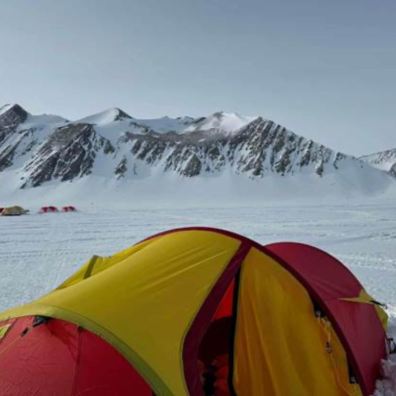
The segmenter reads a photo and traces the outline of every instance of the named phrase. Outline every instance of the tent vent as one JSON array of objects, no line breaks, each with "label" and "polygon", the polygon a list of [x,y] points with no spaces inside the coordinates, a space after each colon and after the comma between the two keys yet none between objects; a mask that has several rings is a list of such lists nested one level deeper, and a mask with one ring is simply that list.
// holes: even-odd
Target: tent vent
[{"label": "tent vent", "polygon": [[38,325],[46,324],[50,319],[49,317],[41,316],[35,316],[33,320],[33,322],[32,326],[35,327],[40,326]]},{"label": "tent vent", "polygon": [[316,318],[324,318],[326,316],[323,311],[321,307],[319,305],[315,300],[312,300],[314,313]]},{"label": "tent vent", "polygon": [[358,384],[358,381],[353,369],[351,366],[350,362],[348,362],[349,381],[351,385],[352,384]]}]

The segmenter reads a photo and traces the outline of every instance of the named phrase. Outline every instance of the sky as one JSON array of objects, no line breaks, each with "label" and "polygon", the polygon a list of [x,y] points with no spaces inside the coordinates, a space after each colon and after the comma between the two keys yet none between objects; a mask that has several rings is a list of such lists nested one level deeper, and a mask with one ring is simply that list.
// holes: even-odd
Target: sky
[{"label": "sky", "polygon": [[169,0],[2,0],[0,16],[0,104],[18,103],[33,114],[50,113],[76,119],[113,107],[119,107],[134,117],[142,118],[185,115],[200,116],[223,110],[248,115],[260,115],[278,122],[299,134],[346,153],[360,155],[396,147],[396,0]]}]

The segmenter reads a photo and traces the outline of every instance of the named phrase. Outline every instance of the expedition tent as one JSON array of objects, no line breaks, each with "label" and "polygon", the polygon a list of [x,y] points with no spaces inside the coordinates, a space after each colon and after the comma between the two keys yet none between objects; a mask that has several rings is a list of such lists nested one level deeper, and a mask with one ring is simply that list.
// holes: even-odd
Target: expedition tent
[{"label": "expedition tent", "polygon": [[75,212],[77,211],[75,207],[73,206],[65,206],[63,207],[62,208],[62,212]]},{"label": "expedition tent", "polygon": [[45,207],[41,207],[40,212],[41,213],[54,213],[59,212],[58,208],[54,206],[43,206]]},{"label": "expedition tent", "polygon": [[[108,395],[189,395],[196,396],[206,394],[253,396],[307,396],[370,395],[374,389],[381,359],[386,357],[386,316],[377,302],[370,297],[350,271],[334,258],[314,247],[295,243],[280,243],[264,246],[234,233],[210,228],[184,228],[158,234],[110,257],[93,257],[55,290],[33,302],[0,314],[0,389],[2,394]],[[221,361],[227,365],[221,376],[216,373]]]},{"label": "expedition tent", "polygon": [[12,207],[7,207],[2,209],[1,214],[3,216],[17,216],[25,214],[27,214],[29,211],[25,209],[20,206],[10,206]]}]

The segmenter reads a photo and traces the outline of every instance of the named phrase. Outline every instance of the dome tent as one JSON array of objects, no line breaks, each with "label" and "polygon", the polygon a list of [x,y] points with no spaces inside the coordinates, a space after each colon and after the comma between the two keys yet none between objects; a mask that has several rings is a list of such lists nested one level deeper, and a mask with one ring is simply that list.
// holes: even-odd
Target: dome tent
[{"label": "dome tent", "polygon": [[[9,390],[8,394],[23,395],[32,390],[42,394],[127,395],[203,395],[202,384],[198,367],[208,330],[220,318],[230,318],[231,330],[229,348],[229,394],[246,395],[368,395],[373,392],[375,380],[379,375],[379,362],[386,354],[385,316],[378,304],[366,293],[358,281],[340,262],[318,249],[305,245],[290,243],[273,244],[265,247],[234,233],[208,228],[190,228],[169,231],[150,238],[111,257],[94,257],[54,291],[29,304],[0,314],[0,388]],[[17,359],[22,352],[24,360]]]},{"label": "dome tent", "polygon": [[42,208],[41,206],[39,213],[55,213],[59,212],[58,208],[54,206],[43,206]]},{"label": "dome tent", "polygon": [[30,211],[25,209],[20,206],[12,206],[10,207],[2,208],[1,213],[2,216],[18,216],[23,215],[28,213]]},{"label": "dome tent", "polygon": [[75,212],[78,210],[73,206],[63,206],[62,208],[62,212]]}]

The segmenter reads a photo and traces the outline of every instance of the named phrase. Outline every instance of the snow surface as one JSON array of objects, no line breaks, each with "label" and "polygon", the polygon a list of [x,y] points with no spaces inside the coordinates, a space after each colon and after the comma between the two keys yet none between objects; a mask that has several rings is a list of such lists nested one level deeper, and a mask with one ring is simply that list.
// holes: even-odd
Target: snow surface
[{"label": "snow surface", "polygon": [[[150,235],[167,229],[195,225],[219,227],[240,233],[264,244],[279,241],[297,241],[315,245],[334,255],[347,265],[376,299],[387,304],[391,316],[390,331],[396,340],[396,205],[394,200],[381,200],[358,202],[353,200],[339,204],[299,204],[285,203],[253,205],[237,205],[226,207],[192,207],[182,206],[178,208],[136,207],[133,194],[129,201],[129,208],[114,210],[100,208],[88,202],[81,203],[80,213],[36,214],[34,208],[39,206],[39,202],[26,207],[33,210],[32,214],[19,217],[0,217],[0,310],[29,301],[53,289],[94,254],[110,255],[133,244]],[[384,365],[384,373],[395,378],[379,381],[375,396],[396,396],[396,357],[392,357]],[[58,200],[59,204],[74,204],[74,202]],[[42,197],[40,204],[52,203]]]},{"label": "snow surface", "polygon": [[[219,208],[158,208],[119,210],[99,209],[89,204],[81,208],[79,213],[46,215],[36,214],[36,210],[31,206],[32,214],[19,217],[0,217],[0,288],[1,292],[0,309],[26,301],[52,289],[94,254],[109,255],[129,246],[154,233],[181,226],[202,225],[228,229],[245,235],[263,244],[279,241],[297,241],[312,244],[329,252],[344,262],[358,277],[374,297],[396,309],[396,204],[389,202],[365,204],[354,203],[341,205],[331,204],[306,205],[278,204],[255,206],[239,206]],[[134,208],[133,196],[129,207]],[[43,199],[43,205],[51,203]],[[63,205],[75,203],[63,201]]]},{"label": "snow surface", "polygon": [[93,172],[101,176],[91,175],[68,182],[50,181],[39,187],[19,190],[20,177],[25,177],[23,173],[14,174],[13,169],[0,172],[0,207],[17,204],[37,208],[45,204],[62,205],[69,202],[78,205],[102,207],[107,208],[110,201],[116,209],[140,208],[164,206],[172,208],[191,206],[205,207],[218,206],[219,202],[235,206],[269,204],[275,202],[295,203],[320,202],[347,203],[352,199],[364,199],[364,201],[391,200],[396,199],[396,184],[390,176],[383,174],[367,166],[367,171],[361,174],[352,166],[345,165],[342,173],[330,172],[322,177],[310,174],[299,174],[283,176],[277,175],[269,175],[262,179],[252,180],[240,175],[235,175],[231,169],[227,169],[219,175],[210,175],[193,178],[184,178],[174,173],[164,173],[161,166],[149,166],[143,161],[136,161],[133,178],[117,180],[111,177],[113,166],[111,157],[104,157],[107,161],[103,160],[95,164]]},{"label": "snow surface", "polygon": [[360,159],[366,162],[372,166],[378,169],[386,171],[390,171],[392,167],[396,164],[396,148],[388,150],[360,157]]},{"label": "snow surface", "polygon": [[[130,118],[129,120],[133,119],[136,124],[147,127],[156,132],[161,133],[173,132],[182,133],[187,133],[199,130],[204,131],[215,130],[227,134],[234,132],[245,126],[258,117],[246,116],[242,116],[236,113],[216,112],[206,117],[195,119],[188,116],[173,118],[167,116],[151,119],[140,119]],[[119,108],[112,108],[72,122],[75,123],[87,123],[99,126],[112,125],[117,122],[117,118],[120,112]]]},{"label": "snow surface", "polygon": [[[389,355],[388,360],[382,362],[382,371],[384,379],[378,380],[376,386],[376,390],[373,396],[396,396],[396,350],[393,354]],[[391,338],[396,342],[396,310],[394,307],[389,310],[390,316],[390,322],[388,328],[388,333]]]},{"label": "snow surface", "polygon": [[[185,117],[171,118],[167,116],[151,119],[136,119],[129,116],[121,120],[116,119],[122,114],[127,114],[118,108],[110,108],[110,109],[94,114],[72,122],[73,124],[82,123],[86,123],[95,125],[99,127],[115,128],[123,132],[128,131],[137,132],[130,126],[135,126],[135,130],[139,126],[142,128],[147,127],[152,130],[159,133],[176,132],[183,132],[186,128],[194,119],[190,117]],[[113,131],[114,136],[115,131]]]},{"label": "snow surface", "polygon": [[144,125],[148,127],[156,132],[160,133],[175,132],[179,133],[184,131],[189,124],[195,120],[189,116],[184,117],[172,118],[165,116],[164,117],[152,119],[136,119],[137,123]]},{"label": "snow surface", "polygon": [[6,105],[2,105],[0,108],[0,115],[4,113],[10,109],[12,107],[13,107],[14,104],[4,104]]},{"label": "snow surface", "polygon": [[251,122],[257,117],[242,116],[236,113],[217,112],[205,118],[201,121],[190,126],[183,131],[186,132],[192,132],[197,130],[202,131],[214,130],[219,131],[223,133],[230,134],[237,131]]},{"label": "snow surface", "polygon": [[73,121],[74,124],[81,123],[86,123],[96,125],[105,125],[114,122],[120,114],[121,110],[117,108],[111,108],[104,111],[91,115],[75,121]]}]

